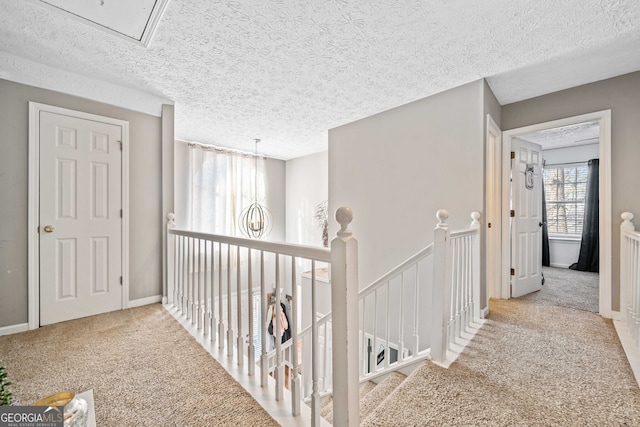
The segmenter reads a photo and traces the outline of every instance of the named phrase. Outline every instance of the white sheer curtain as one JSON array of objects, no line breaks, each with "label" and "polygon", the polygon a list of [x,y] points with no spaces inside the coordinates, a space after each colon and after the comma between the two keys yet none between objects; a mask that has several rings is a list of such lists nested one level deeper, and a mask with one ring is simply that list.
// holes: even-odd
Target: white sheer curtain
[{"label": "white sheer curtain", "polygon": [[255,179],[257,179],[257,201],[263,204],[265,196],[264,161],[263,157],[258,157],[257,166],[255,156],[248,154],[194,144],[188,144],[188,173],[187,220],[189,229],[202,232],[235,236],[241,236],[239,225],[239,218],[243,209],[253,201],[256,190]]}]

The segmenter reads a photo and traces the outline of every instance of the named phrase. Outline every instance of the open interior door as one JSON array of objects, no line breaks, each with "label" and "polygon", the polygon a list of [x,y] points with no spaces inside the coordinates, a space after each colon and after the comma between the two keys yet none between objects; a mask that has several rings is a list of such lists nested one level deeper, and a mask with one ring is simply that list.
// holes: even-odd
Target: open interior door
[{"label": "open interior door", "polygon": [[542,160],[541,145],[513,138],[511,146],[512,157],[511,210],[511,297],[517,297],[540,290],[542,285],[542,191]]}]

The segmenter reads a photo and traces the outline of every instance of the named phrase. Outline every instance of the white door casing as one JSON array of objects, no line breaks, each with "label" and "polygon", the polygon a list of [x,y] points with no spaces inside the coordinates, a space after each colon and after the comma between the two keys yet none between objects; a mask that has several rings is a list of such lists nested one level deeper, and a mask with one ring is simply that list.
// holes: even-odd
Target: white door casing
[{"label": "white door casing", "polygon": [[519,297],[540,290],[542,285],[542,152],[540,145],[526,141],[514,139],[511,144],[512,160],[511,177],[512,175],[511,190],[512,197],[511,238],[512,246],[511,267],[514,271],[511,278],[511,297]]},{"label": "white door casing", "polygon": [[486,223],[486,288],[485,315],[488,314],[489,298],[500,298],[500,278],[501,256],[500,250],[501,244],[501,223],[502,219],[501,198],[501,161],[502,153],[501,140],[502,132],[491,116],[487,113],[486,158],[487,169],[486,176],[486,210],[487,214]]},{"label": "white door casing", "polygon": [[[508,214],[510,207],[510,152],[512,139],[524,135],[539,131],[593,121],[598,121],[600,130],[599,141],[600,172],[599,176],[600,192],[599,196],[600,204],[599,216],[600,230],[599,304],[599,314],[606,318],[619,318],[620,312],[612,310],[612,246],[611,177],[612,168],[611,161],[611,110],[604,110],[590,113],[507,130],[502,132],[502,161],[501,174],[502,178],[501,211]],[[501,298],[506,299],[510,298],[510,262],[511,254],[510,229],[510,218],[505,213],[502,217],[501,228],[501,250],[502,256],[500,277],[501,283]],[[500,174],[500,170],[494,170],[487,173]]]},{"label": "white door casing", "polygon": [[128,122],[30,102],[29,166],[29,328],[33,329],[43,325],[124,308],[128,305],[128,143]]}]

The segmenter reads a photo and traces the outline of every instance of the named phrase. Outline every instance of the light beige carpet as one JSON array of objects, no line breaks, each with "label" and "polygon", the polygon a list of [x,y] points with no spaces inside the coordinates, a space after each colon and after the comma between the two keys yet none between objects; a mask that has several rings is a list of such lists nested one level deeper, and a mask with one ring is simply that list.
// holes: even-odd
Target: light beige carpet
[{"label": "light beige carpet", "polygon": [[543,273],[545,278],[545,282],[540,291],[521,297],[534,304],[554,305],[597,313],[599,301],[599,273],[584,272],[561,268],[543,267]]},{"label": "light beige carpet", "polygon": [[278,426],[275,421],[172,317],[159,303],[148,306],[105,314],[44,327],[24,333],[0,337],[0,359],[6,364],[12,384],[11,389],[21,404],[29,404],[42,397],[64,390],[79,392],[89,389],[94,391],[97,425],[103,427],[155,426]]},{"label": "light beige carpet", "polygon": [[619,342],[611,321],[590,312],[562,307],[548,302],[522,298],[510,300],[491,300],[488,320],[459,358],[448,370],[427,361],[415,371],[361,424],[367,426],[640,426],[640,391]]}]

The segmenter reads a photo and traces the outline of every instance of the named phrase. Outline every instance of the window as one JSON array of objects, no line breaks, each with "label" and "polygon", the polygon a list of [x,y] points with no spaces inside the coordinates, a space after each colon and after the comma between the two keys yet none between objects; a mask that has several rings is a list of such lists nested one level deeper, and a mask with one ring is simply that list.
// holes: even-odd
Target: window
[{"label": "window", "polygon": [[585,197],[586,193],[588,169],[587,163],[567,165],[557,165],[544,168],[544,186],[547,215],[547,230],[551,234],[581,235],[583,225]]},{"label": "window", "polygon": [[[256,160],[253,155],[196,144],[188,144],[187,172],[188,178],[187,198],[186,202],[187,228],[208,233],[221,234],[233,236],[240,235],[239,224],[239,218],[242,210],[253,201],[257,190],[257,200],[264,205],[266,182],[264,171],[264,158],[260,157],[256,166]],[[257,178],[257,187],[255,183]]]}]

